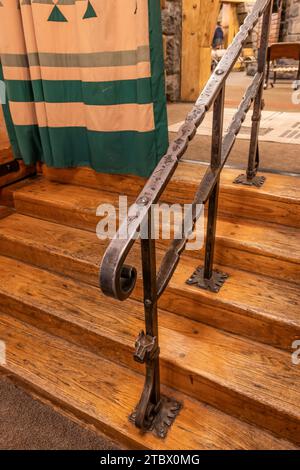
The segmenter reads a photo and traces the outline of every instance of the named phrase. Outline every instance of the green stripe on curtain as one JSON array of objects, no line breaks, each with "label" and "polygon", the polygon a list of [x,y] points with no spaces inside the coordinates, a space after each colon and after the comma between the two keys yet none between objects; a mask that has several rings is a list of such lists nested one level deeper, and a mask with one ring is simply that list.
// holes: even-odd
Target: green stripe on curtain
[{"label": "green stripe on curtain", "polygon": [[154,104],[154,113],[155,123],[157,163],[164,154],[166,153],[168,145],[168,123],[166,103],[164,64],[164,57],[162,35],[161,12],[161,5],[160,0],[148,0],[149,8],[149,20],[150,42],[151,72],[152,94],[152,100]]},{"label": "green stripe on curtain", "polygon": [[[14,125],[12,121],[11,114],[9,108],[8,101],[8,97],[7,88],[6,91],[6,96],[5,98],[6,102],[2,104],[2,108],[5,121],[7,130],[12,148],[15,158],[19,159],[23,158],[19,148],[17,136],[16,134]],[[2,65],[0,61],[0,81],[4,81]]]},{"label": "green stripe on curtain", "polygon": [[[18,138],[23,142],[22,151],[22,156],[26,164],[34,163],[40,160],[50,166],[58,168],[62,168],[80,166],[90,166],[98,172],[134,174],[144,176],[148,176],[148,168],[153,166],[153,155],[155,151],[155,131],[142,133],[125,131],[123,132],[99,132],[89,131],[84,128],[38,128],[38,126],[17,126],[15,127]],[[85,159],[86,151],[85,153],[86,146],[89,146],[91,158]],[[104,162],[97,157],[105,152],[105,168]],[[36,140],[37,135],[40,135],[42,146],[40,146],[40,142]],[[119,157],[116,163],[115,154]],[[31,151],[34,147],[35,151]]]},{"label": "green stripe on curtain", "polygon": [[[29,62],[37,66],[42,65],[49,67],[93,67],[112,67],[135,66],[140,62],[149,61],[149,51],[150,53],[151,77],[132,80],[121,80],[110,82],[84,82],[76,80],[59,81],[43,80],[6,80],[8,98],[12,102],[82,103],[92,106],[104,106],[128,104],[153,104],[154,114],[155,130],[147,132],[127,131],[110,132],[92,131],[82,127],[64,128],[39,127],[35,125],[19,126],[12,123],[8,105],[4,107],[5,117],[10,137],[15,155],[24,159],[27,165],[41,160],[50,166],[60,168],[83,166],[89,166],[100,172],[119,173],[129,173],[145,176],[150,174],[167,150],[168,138],[161,19],[160,0],[148,0],[149,10],[149,22],[150,46],[137,46],[137,50],[104,52],[81,54],[79,46],[78,54],[54,54],[43,50],[38,54],[1,54],[6,68],[27,66]],[[98,22],[101,28],[101,17],[87,19]],[[54,23],[55,27],[65,28],[63,22],[59,25]],[[128,34],[136,35],[136,31],[128,31]],[[20,35],[27,34],[25,29]],[[32,8],[30,4],[25,8]]]},{"label": "green stripe on curtain", "polygon": [[83,102],[90,105],[105,105],[128,104],[133,103],[144,104],[152,102],[151,83],[151,78],[145,78],[136,80],[126,80],[110,82],[99,82],[101,83],[64,80],[60,81],[40,80],[27,81],[9,80],[6,81],[7,90],[11,101],[22,102],[41,102],[45,101],[51,103],[76,102]]},{"label": "green stripe on curtain", "polygon": [[149,50],[148,46],[139,46],[136,50],[130,51],[116,51],[110,52],[88,53],[83,54],[75,53],[28,53],[27,55],[23,54],[2,54],[2,64],[5,66],[24,67],[33,66],[60,67],[111,67],[136,65],[141,62],[149,61]]}]

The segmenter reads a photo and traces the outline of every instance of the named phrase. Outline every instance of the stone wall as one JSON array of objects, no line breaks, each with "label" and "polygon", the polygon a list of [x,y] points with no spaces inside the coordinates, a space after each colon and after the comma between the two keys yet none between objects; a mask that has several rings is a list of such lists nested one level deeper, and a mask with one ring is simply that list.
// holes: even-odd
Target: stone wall
[{"label": "stone wall", "polygon": [[[259,47],[261,31],[262,20],[261,18],[250,34],[245,44],[245,48],[246,47],[252,48],[255,54],[256,54]],[[279,31],[280,23],[280,18],[276,12],[272,14],[271,26],[270,30],[269,43],[278,42]],[[246,15],[252,11],[255,1],[251,0],[238,4],[237,11],[240,24],[244,21]]]},{"label": "stone wall", "polygon": [[180,100],[180,88],[181,66],[181,53],[182,31],[182,0],[165,0],[164,5],[166,6],[162,10],[162,21],[165,44],[165,54],[167,93],[168,100],[175,101]]},{"label": "stone wall", "polygon": [[285,11],[285,19],[283,31],[283,40],[286,42],[300,42],[300,0],[286,0]]},{"label": "stone wall", "polygon": [[[239,3],[237,6],[237,13],[240,26],[241,25],[242,25],[247,15],[252,11],[254,2],[253,1],[249,1],[247,2]],[[258,26],[256,26],[253,31],[249,34],[249,37],[248,37],[244,47],[251,48],[255,50],[257,49],[258,31]]]}]

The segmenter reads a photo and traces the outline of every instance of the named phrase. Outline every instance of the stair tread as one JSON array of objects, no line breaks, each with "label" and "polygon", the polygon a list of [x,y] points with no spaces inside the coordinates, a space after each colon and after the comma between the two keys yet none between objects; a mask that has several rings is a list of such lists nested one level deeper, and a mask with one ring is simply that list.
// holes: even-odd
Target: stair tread
[{"label": "stair tread", "polygon": [[129,422],[127,417],[137,403],[143,384],[143,377],[128,369],[99,357],[89,352],[14,319],[2,313],[0,321],[0,338],[6,342],[7,361],[4,370],[18,377],[16,378],[47,398],[51,398],[56,404],[65,407],[85,421],[98,426],[101,430],[124,440],[136,448],[163,449],[290,449],[295,447],[290,443],[277,438],[266,432],[240,421],[177,392],[164,390],[169,394],[184,402],[184,408],[178,417],[166,439],[162,441],[149,434],[142,434]]},{"label": "stair tread", "polygon": [[87,188],[82,189],[82,188],[71,184],[67,185],[48,181],[38,176],[31,184],[16,190],[14,194],[15,200],[19,200],[21,198],[27,200],[37,199],[41,205],[53,205],[64,206],[66,210],[81,210],[94,216],[96,221],[96,210],[99,204],[106,203],[116,204],[118,201],[119,195],[116,193]]},{"label": "stair tread", "polygon": [[271,257],[281,258],[295,263],[300,264],[300,252],[299,243],[300,231],[297,229],[276,224],[266,223],[244,219],[237,220],[237,217],[222,217],[217,223],[217,237],[228,245],[236,246],[238,244],[248,251],[267,254]]},{"label": "stair tread", "polygon": [[[160,311],[161,356],[166,362],[171,363],[190,374],[223,387],[241,396],[245,396],[279,412],[300,419],[300,369],[292,365],[290,354],[221,331],[165,311]],[[2,271],[0,295],[6,299],[17,299],[20,303],[49,313],[101,336],[105,336],[130,348],[137,334],[141,330],[143,313],[141,304],[133,300],[129,300],[124,303],[105,298],[96,288],[50,273],[5,257],[0,257]]]},{"label": "stair tread", "polygon": [[[12,256],[22,256],[24,261],[35,263],[45,263],[44,267],[55,270],[61,266],[62,259],[64,259],[64,269],[70,259],[70,274],[96,286],[99,284],[98,273],[101,259],[107,243],[98,239],[95,234],[79,229],[69,227],[42,220],[36,219],[16,213],[5,219],[0,221],[0,253],[6,254],[7,247],[3,241],[10,241],[13,251]],[[300,327],[299,291],[297,285],[247,272],[220,266],[220,270],[225,270],[230,276],[220,291],[218,295],[195,287],[186,285],[185,281],[195,268],[195,260],[183,258],[180,263],[170,283],[170,288],[178,290],[181,294],[191,298],[199,298],[206,304],[225,306],[243,311],[248,315],[262,315],[276,321],[286,323]],[[80,263],[76,274],[71,263]],[[136,251],[132,254],[131,260],[140,260],[135,256]],[[53,260],[48,262],[47,253],[52,255]],[[158,250],[158,258],[163,254]]]},{"label": "stair tread", "polygon": [[[38,201],[38,205],[47,206],[47,218],[62,223],[67,223],[86,230],[95,230],[100,218],[96,216],[96,208],[102,203],[117,205],[119,194],[88,188],[82,188],[78,186],[50,182],[44,179],[36,180],[32,185],[17,190],[14,194],[17,211],[24,212],[21,200],[27,202]],[[299,231],[295,228],[274,224],[262,224],[247,219],[238,221],[234,218],[219,217],[217,227],[217,241],[228,246],[239,247],[246,251],[261,254],[270,257],[284,260],[296,264],[300,264]],[[57,210],[50,210],[59,207],[69,213],[76,214],[76,217],[80,217],[80,223],[70,217],[70,221],[66,221],[66,217],[59,217]],[[29,211],[38,211],[36,206]]]},{"label": "stair tread", "polygon": [[[243,172],[239,169],[232,169],[225,167],[221,174],[221,190],[233,192],[240,194],[248,194],[250,198],[254,195],[262,199],[269,199],[286,202],[300,203],[300,185],[299,180],[293,176],[280,175],[269,173],[259,173],[267,178],[262,187],[258,188],[233,184],[234,179]],[[96,188],[102,187],[103,189],[115,191],[126,191],[132,195],[136,195],[138,191],[142,189],[146,180],[142,178],[129,175],[122,175],[100,174],[87,167],[73,169],[54,169],[43,165],[43,174],[52,181],[58,181],[69,184],[70,183],[85,187]],[[202,164],[184,161],[181,161],[174,175],[167,188],[167,192],[175,190],[185,192],[185,197],[192,198],[208,166]]]},{"label": "stair tread", "polygon": [[[262,187],[257,188],[241,185],[237,185],[233,183],[236,177],[243,173],[243,170],[239,169],[223,168],[221,175],[221,185],[222,189],[233,191],[240,194],[248,194],[251,199],[254,194],[260,198],[278,200],[286,202],[291,202],[300,203],[300,186],[299,179],[292,176],[258,172],[259,174],[266,177],[265,182]],[[195,188],[198,186],[202,176],[207,168],[207,166],[199,165],[198,163],[182,162],[179,166],[177,171],[174,176],[174,179],[178,182],[180,181],[188,183]]]},{"label": "stair tread", "polygon": [[[300,181],[293,176],[287,176],[265,173],[266,180],[263,186],[258,188],[234,184],[235,178],[240,175],[241,170],[224,168],[221,174],[221,180],[219,204],[219,213],[230,215],[237,214],[241,218],[250,218],[277,223],[287,226],[300,227]],[[130,175],[100,174],[89,168],[63,169],[49,168],[43,164],[43,173],[46,178],[52,181],[92,188],[105,190],[118,193],[125,193],[134,197],[143,189],[146,179]],[[180,161],[177,170],[169,182],[163,194],[165,200],[172,203],[177,202],[188,203],[192,201],[206,170],[207,166],[202,164]]]}]

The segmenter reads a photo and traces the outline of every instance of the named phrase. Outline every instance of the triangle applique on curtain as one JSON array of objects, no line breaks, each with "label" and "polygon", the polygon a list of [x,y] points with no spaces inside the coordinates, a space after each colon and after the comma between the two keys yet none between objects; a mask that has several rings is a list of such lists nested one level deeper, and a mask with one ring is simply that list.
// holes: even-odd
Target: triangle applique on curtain
[{"label": "triangle applique on curtain", "polygon": [[85,19],[97,17],[97,15],[90,1],[90,0],[88,2],[88,3],[86,11],[83,17],[83,19]]},{"label": "triangle applique on curtain", "polygon": [[61,11],[60,10],[57,5],[55,5],[48,19],[48,21],[59,22],[66,22],[68,21]]}]

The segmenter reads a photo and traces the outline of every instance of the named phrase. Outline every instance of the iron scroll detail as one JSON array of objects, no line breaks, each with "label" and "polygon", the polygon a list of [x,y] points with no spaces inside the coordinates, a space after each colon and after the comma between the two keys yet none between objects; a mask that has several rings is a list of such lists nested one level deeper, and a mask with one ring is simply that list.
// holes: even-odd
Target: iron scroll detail
[{"label": "iron scroll detail", "polygon": [[[138,230],[145,215],[153,204],[157,202],[175,171],[180,160],[186,151],[197,130],[221,89],[234,65],[249,34],[254,27],[265,10],[272,2],[268,0],[257,0],[252,11],[246,18],[234,40],[217,66],[184,123],[179,130],[176,138],[170,145],[166,154],[160,161],[150,177],[134,205],[130,208],[128,216],[128,238],[120,240],[117,233],[103,257],[100,269],[100,287],[104,294],[123,301],[130,296],[135,284],[133,281],[131,288],[124,292],[122,288],[122,274],[129,269],[135,272],[133,267],[123,266],[128,255],[137,237]],[[228,146],[228,140],[235,140],[229,135],[223,145]],[[140,201],[146,201],[143,205],[144,210],[140,211]],[[233,120],[235,122],[239,109]],[[209,175],[205,175],[206,181]]]}]

